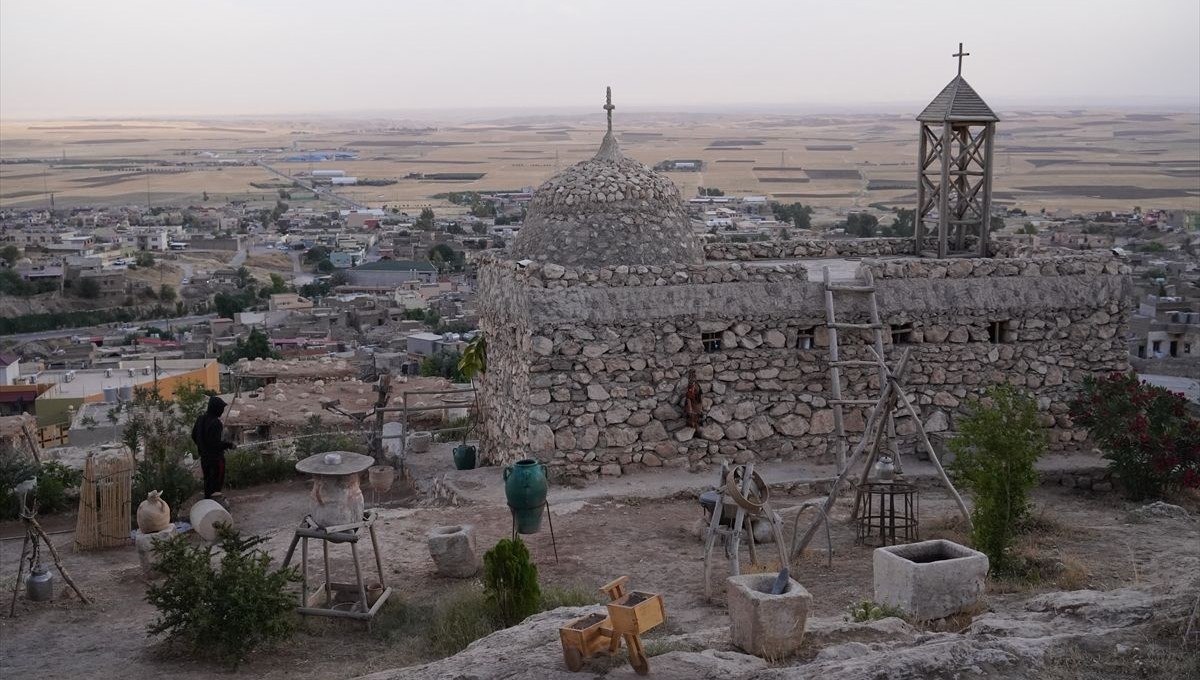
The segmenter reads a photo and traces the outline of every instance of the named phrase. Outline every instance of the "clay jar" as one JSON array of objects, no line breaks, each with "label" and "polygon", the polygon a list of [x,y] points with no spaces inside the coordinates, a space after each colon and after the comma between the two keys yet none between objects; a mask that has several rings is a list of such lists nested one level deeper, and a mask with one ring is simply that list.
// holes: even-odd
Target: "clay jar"
[{"label": "clay jar", "polygon": [[140,503],[137,510],[136,517],[138,528],[143,534],[155,533],[166,529],[170,523],[170,509],[168,504],[160,498],[161,491],[150,491],[145,500]]},{"label": "clay jar", "polygon": [[369,485],[373,492],[381,494],[389,491],[395,481],[396,475],[396,469],[390,465],[377,465],[368,468],[368,479]]}]

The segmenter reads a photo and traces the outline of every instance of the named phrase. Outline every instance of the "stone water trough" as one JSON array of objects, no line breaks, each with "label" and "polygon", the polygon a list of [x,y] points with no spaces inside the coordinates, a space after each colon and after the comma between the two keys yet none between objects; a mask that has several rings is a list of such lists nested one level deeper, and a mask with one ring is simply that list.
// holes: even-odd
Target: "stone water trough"
[{"label": "stone water trough", "polygon": [[947,617],[973,608],[982,598],[989,565],[988,558],[982,553],[950,541],[939,539],[901,545],[882,547],[874,550],[873,567],[875,602],[896,607],[918,620],[931,620]]},{"label": "stone water trough", "polygon": [[730,618],[731,637],[734,645],[747,652],[764,658],[775,659],[791,655],[800,647],[805,633],[808,614],[812,603],[812,595],[798,582],[789,578],[785,592],[778,594],[771,594],[772,586],[777,577],[773,572],[728,577],[726,584],[727,607]]}]

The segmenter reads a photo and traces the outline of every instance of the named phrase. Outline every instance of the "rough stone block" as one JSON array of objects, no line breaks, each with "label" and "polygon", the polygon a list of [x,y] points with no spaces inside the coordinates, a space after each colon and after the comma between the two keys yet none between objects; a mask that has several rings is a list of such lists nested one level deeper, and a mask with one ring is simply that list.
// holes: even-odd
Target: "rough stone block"
[{"label": "rough stone block", "polygon": [[873,566],[875,602],[899,608],[918,620],[938,619],[968,610],[978,603],[983,594],[989,565],[988,559],[984,554],[953,542],[939,539],[903,545],[881,547],[874,551]]},{"label": "rough stone block", "polygon": [[812,597],[806,589],[795,580],[789,579],[786,591],[778,596],[770,593],[777,574],[763,573],[728,577],[726,585],[727,606],[731,622],[731,633],[733,644],[746,652],[769,659],[784,657],[797,651],[803,640]]},{"label": "rough stone block", "polygon": [[176,532],[176,526],[172,523],[163,530],[151,533],[144,533],[139,530],[134,530],[134,540],[143,574],[148,577],[156,575],[153,566],[153,546],[157,541],[170,539]]},{"label": "rough stone block", "polygon": [[478,572],[479,560],[476,554],[476,539],[473,525],[465,525],[437,526],[429,532],[427,539],[428,548],[435,564],[437,572],[441,575],[456,578],[470,578]]}]

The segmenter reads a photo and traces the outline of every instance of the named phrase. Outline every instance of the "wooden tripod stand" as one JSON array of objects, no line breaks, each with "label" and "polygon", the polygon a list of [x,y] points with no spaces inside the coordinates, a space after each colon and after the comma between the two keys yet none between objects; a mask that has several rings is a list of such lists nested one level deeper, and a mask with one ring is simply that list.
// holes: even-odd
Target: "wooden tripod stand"
[{"label": "wooden tripod stand", "polygon": [[54,564],[64,581],[76,594],[85,605],[92,603],[75,583],[63,565],[56,549],[36,518],[36,503],[27,503],[28,493],[21,495],[21,510],[20,517],[25,530],[25,535],[19,560],[17,576],[13,588],[9,616],[15,618],[15,609],[25,564],[28,557],[31,574],[38,555],[40,543],[44,543],[50,554]]}]

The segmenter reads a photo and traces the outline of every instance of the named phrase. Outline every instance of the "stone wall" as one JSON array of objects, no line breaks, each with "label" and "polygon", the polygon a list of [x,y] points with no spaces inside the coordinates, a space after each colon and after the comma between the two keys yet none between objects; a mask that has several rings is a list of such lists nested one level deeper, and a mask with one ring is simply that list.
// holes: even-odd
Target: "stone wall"
[{"label": "stone wall", "polygon": [[[489,375],[485,384],[487,431],[499,447],[484,454],[499,462],[531,454],[550,463],[557,474],[583,478],[663,465],[701,467],[720,460],[799,458],[832,461],[830,405],[823,287],[792,266],[719,263],[707,268],[612,268],[611,272],[545,266],[521,268],[505,260],[488,259],[481,268],[481,306],[489,339]],[[885,322],[895,326],[897,341],[912,352],[907,382],[929,433],[947,437],[971,398],[991,384],[1009,381],[1033,393],[1056,448],[1084,438],[1067,417],[1067,402],[1085,375],[1126,368],[1124,338],[1129,311],[1129,282],[1122,264],[1089,258],[1039,258],[1028,262],[965,259],[863,262],[877,276],[878,300]],[[681,404],[688,369],[695,369],[704,391],[707,422],[696,431],[685,426]],[[872,369],[844,369],[845,397],[871,400],[878,395],[878,379]],[[870,359],[866,333],[842,333],[843,359]],[[864,296],[845,295],[838,303],[839,321],[866,321]],[[846,408],[846,430],[860,434],[866,419],[866,408]],[[902,418],[896,422],[901,436],[912,436],[916,426]],[[900,355],[890,333],[885,333],[891,361]]]},{"label": "stone wall", "polygon": [[705,244],[705,255],[710,260],[732,260],[783,259],[802,257],[872,257],[894,255],[912,255],[913,240],[909,238],[860,238],[855,239],[821,240],[797,239],[782,241],[766,241],[746,243],[712,242]]}]

